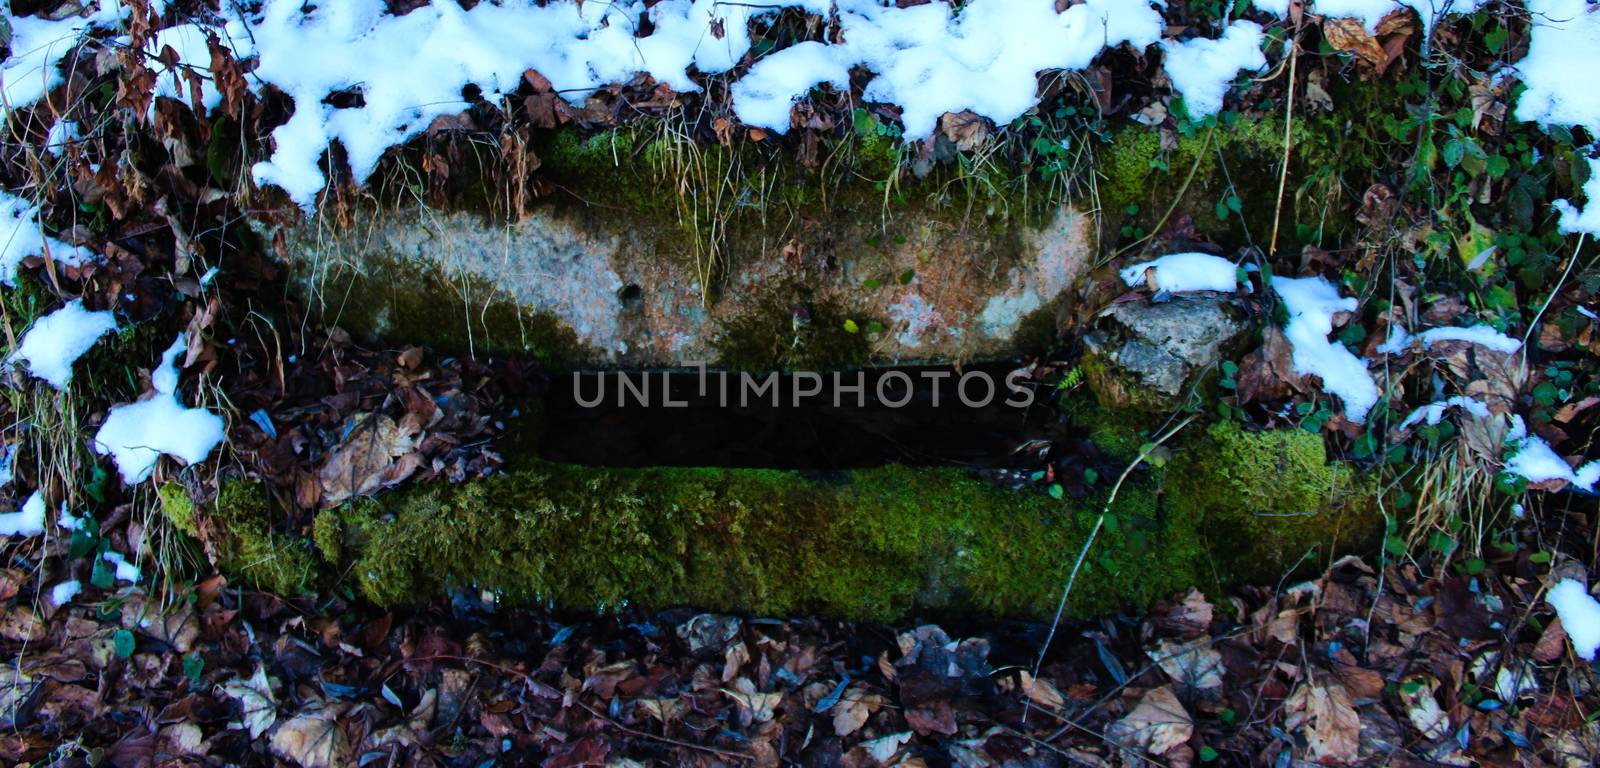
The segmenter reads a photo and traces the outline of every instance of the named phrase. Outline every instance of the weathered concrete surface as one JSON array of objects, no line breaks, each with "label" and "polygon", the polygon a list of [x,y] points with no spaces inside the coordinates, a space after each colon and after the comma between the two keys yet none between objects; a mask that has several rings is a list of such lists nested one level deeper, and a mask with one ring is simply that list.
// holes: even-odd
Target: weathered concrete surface
[{"label": "weathered concrete surface", "polygon": [[[494,226],[478,215],[417,209],[360,214],[342,223],[320,220],[283,232],[292,267],[315,311],[354,332],[400,333],[398,312],[419,311],[406,294],[432,283],[434,295],[421,303],[440,323],[473,326],[473,315],[494,302],[506,302],[553,318],[572,330],[592,363],[659,366],[718,360],[719,339],[741,316],[782,315],[781,332],[787,338],[791,314],[797,329],[815,317],[840,326],[850,319],[871,361],[904,362],[984,358],[1014,351],[1013,339],[1031,313],[1054,314],[1053,303],[1092,265],[1093,217],[1063,206],[1045,226],[966,224],[946,218],[905,214],[886,222],[879,211],[841,211],[828,221],[770,222],[756,237],[729,242],[725,269],[707,303],[684,231],[671,224],[640,223],[570,207],[546,204],[518,222]],[[482,346],[484,339],[458,338]]]}]

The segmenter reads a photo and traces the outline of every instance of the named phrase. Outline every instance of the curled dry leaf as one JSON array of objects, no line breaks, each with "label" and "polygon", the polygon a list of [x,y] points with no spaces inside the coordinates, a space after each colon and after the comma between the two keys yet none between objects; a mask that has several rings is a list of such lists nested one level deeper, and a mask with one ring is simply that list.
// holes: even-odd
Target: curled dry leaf
[{"label": "curled dry leaf", "polygon": [[839,737],[847,736],[863,726],[869,718],[885,701],[879,695],[866,693],[861,687],[852,687],[837,701],[832,709],[832,720],[835,733]]},{"label": "curled dry leaf", "polygon": [[1360,743],[1360,717],[1345,688],[1337,682],[1302,683],[1285,703],[1287,715],[1285,726],[1292,731],[1304,727],[1309,760],[1325,765],[1346,765],[1357,759]]},{"label": "curled dry leaf", "polygon": [[276,706],[269,681],[262,666],[258,666],[253,674],[249,679],[237,678],[222,685],[222,692],[240,703],[242,712],[241,723],[248,731],[252,740],[260,738],[276,721]]},{"label": "curled dry leaf", "polygon": [[303,768],[341,768],[352,764],[352,751],[347,738],[336,722],[341,707],[314,706],[302,711],[281,725],[272,735],[270,745],[274,753],[285,759],[294,761]]},{"label": "curled dry leaf", "polygon": [[739,704],[742,713],[746,714],[751,722],[766,722],[773,718],[775,709],[782,699],[782,692],[759,692],[752,681],[742,677],[735,681],[732,688],[721,688],[722,691]]},{"label": "curled dry leaf", "polygon": [[1194,730],[1192,719],[1174,693],[1171,686],[1163,686],[1146,692],[1132,711],[1125,717],[1111,724],[1107,732],[1108,737],[1123,748],[1143,750],[1152,755],[1163,755],[1186,742],[1192,737]]},{"label": "curled dry leaf", "polygon": [[330,455],[320,470],[319,477],[322,487],[322,503],[329,508],[355,497],[370,494],[403,481],[421,466],[422,458],[415,450],[421,438],[421,424],[409,415],[397,422],[389,416],[380,414],[376,416],[355,417],[359,420],[348,436]]}]

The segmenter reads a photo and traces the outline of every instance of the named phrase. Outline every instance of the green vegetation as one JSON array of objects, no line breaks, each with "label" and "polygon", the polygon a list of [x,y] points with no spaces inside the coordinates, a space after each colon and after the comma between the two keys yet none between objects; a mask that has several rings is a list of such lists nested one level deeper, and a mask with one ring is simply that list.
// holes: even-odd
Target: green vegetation
[{"label": "green vegetation", "polygon": [[[317,568],[310,541],[303,537],[274,530],[271,502],[263,486],[257,482],[233,481],[224,484],[218,493],[210,526],[206,532],[218,568],[232,579],[251,587],[283,595],[307,593],[317,586]],[[166,504],[167,494],[162,493],[163,509],[170,510],[172,505]]]},{"label": "green vegetation", "polygon": [[[957,470],[890,467],[820,476],[788,471],[695,468],[605,469],[532,462],[516,472],[459,485],[421,487],[320,512],[311,529],[316,551],[336,572],[346,573],[358,593],[382,605],[407,604],[449,588],[483,589],[514,603],[547,602],[571,608],[678,605],[769,614],[817,613],[888,620],[926,609],[1037,617],[1053,611],[1066,575],[1105,504],[1109,486],[1089,498],[1057,500],[1037,491],[1016,492],[992,486]],[[1137,607],[1194,584],[1209,589],[1244,579],[1277,579],[1285,569],[1315,567],[1321,559],[1300,560],[1307,551],[1331,552],[1375,542],[1383,530],[1374,510],[1372,485],[1347,466],[1326,463],[1320,439],[1306,432],[1253,432],[1221,424],[1178,449],[1169,468],[1144,468],[1122,486],[1073,592],[1070,608],[1076,616]],[[222,567],[252,584],[292,592],[311,583],[315,571],[307,539],[270,530],[265,495],[252,483],[229,483],[218,498],[217,513],[230,533]]]}]

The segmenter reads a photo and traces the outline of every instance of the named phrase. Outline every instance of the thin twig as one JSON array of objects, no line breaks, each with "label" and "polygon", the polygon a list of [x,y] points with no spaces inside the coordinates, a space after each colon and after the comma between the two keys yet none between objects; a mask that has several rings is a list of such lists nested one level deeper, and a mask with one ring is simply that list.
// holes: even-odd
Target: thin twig
[{"label": "thin twig", "polygon": [[1176,434],[1196,418],[1196,414],[1191,414],[1142,449],[1137,457],[1127,465],[1114,485],[1093,528],[1080,550],[1065,586],[1049,630],[1024,691],[1026,695],[1021,722],[1026,723],[1032,699],[1031,688],[1038,678],[1044,660],[1058,628],[1071,592],[1081,568],[1123,484],[1132,471],[1156,449]]},{"label": "thin twig", "polygon": [[1281,221],[1281,213],[1286,187],[1292,143],[1292,131],[1296,77],[1296,69],[1299,28],[1298,21],[1289,43],[1288,54],[1289,60],[1288,83],[1283,153],[1274,216],[1272,235],[1269,244],[1268,256],[1275,256]]}]

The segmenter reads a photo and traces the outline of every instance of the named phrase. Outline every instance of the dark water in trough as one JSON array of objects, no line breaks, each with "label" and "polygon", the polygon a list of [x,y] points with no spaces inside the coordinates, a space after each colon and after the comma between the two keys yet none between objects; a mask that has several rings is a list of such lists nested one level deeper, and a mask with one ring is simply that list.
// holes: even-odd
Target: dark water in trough
[{"label": "dark water in trough", "polygon": [[874,368],[835,374],[747,374],[700,370],[584,372],[553,377],[545,399],[539,454],[551,461],[597,466],[702,466],[820,470],[865,468],[894,463],[917,466],[962,466],[982,469],[1026,466],[1029,462],[1015,451],[1032,440],[1062,439],[1067,432],[1050,400],[1050,389],[1011,374],[1018,365],[1001,363],[964,366],[960,371],[948,366]]}]

